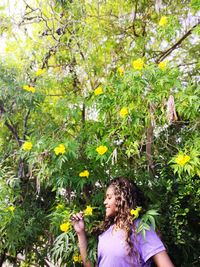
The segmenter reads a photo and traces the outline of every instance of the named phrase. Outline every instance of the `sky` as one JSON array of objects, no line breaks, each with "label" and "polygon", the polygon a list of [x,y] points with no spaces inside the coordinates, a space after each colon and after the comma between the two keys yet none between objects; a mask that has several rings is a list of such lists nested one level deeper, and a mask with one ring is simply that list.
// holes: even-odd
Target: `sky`
[{"label": "sky", "polygon": [[[0,3],[0,13],[9,16],[13,17],[16,16],[16,10],[18,14],[19,13],[20,13],[22,9],[23,4],[23,0],[1,0]],[[0,36],[0,53],[3,53],[6,45],[6,35],[4,34]],[[16,7],[16,3],[17,1],[17,5]]]},{"label": "sky", "polygon": [[[20,31],[18,26],[17,28],[17,25],[18,20],[22,15],[24,11],[25,3],[31,4],[34,6],[35,1],[37,0],[0,0],[0,14],[4,14],[12,18],[13,22],[15,22],[16,26],[15,30],[16,32]],[[188,18],[186,20],[182,21],[183,28],[186,31],[193,25],[196,23],[200,16],[200,10],[199,13],[198,11],[194,17],[191,13],[188,14]],[[6,41],[6,34],[4,34],[0,36],[0,54],[5,53]],[[192,34],[189,38],[190,42],[193,44],[199,41],[199,37]],[[164,40],[162,44],[161,45],[164,50],[168,47],[168,43]]]},{"label": "sky", "polygon": [[[22,0],[1,0],[0,3],[0,13],[3,14],[4,14],[12,18],[14,20],[12,21],[17,21],[18,17],[21,17],[22,12],[23,14],[24,6],[24,1]],[[6,42],[6,34],[2,34],[0,37],[0,54],[5,54]],[[18,28],[16,23],[16,31],[18,31]],[[29,0],[27,1],[31,2]]]},{"label": "sky", "polygon": [[13,16],[11,15],[16,15],[16,12],[19,13],[23,10],[24,2],[23,0],[1,0],[0,8],[1,7],[5,7],[4,12],[7,14]]}]

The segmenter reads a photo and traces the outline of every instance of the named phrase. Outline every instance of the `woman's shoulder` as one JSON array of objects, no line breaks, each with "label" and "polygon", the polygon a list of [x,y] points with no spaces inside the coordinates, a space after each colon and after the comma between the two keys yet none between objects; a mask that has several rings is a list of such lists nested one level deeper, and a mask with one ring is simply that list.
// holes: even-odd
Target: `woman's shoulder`
[{"label": "woman's shoulder", "polygon": [[110,233],[110,231],[111,233],[114,225],[111,225],[107,228],[109,229],[107,229],[98,236],[101,237],[102,237]]},{"label": "woman's shoulder", "polygon": [[138,227],[141,220],[140,219],[140,218],[136,219],[134,222],[134,226],[137,228]]},{"label": "woman's shoulder", "polygon": [[141,219],[138,219],[134,221],[133,230],[134,236],[138,237],[137,238],[137,240],[145,240],[150,238],[151,239],[158,238],[158,236],[154,228],[151,224],[147,224],[142,221]]},{"label": "woman's shoulder", "polygon": [[135,236],[133,236],[133,241],[135,241],[139,251],[140,251],[141,256],[144,261],[145,262],[153,256],[158,253],[165,250],[165,247],[163,243],[158,235],[154,229],[152,225],[142,225],[143,221],[139,219],[136,221],[135,222]]}]

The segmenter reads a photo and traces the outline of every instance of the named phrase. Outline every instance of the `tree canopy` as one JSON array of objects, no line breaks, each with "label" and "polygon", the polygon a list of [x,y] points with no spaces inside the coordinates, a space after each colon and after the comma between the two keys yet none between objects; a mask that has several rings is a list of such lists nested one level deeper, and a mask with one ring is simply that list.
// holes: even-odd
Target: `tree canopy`
[{"label": "tree canopy", "polygon": [[[123,175],[133,179],[149,200],[151,210],[156,209],[160,215],[156,220],[158,228],[176,266],[199,266],[200,261],[198,247],[200,228],[199,222],[200,216],[200,116],[199,59],[200,55],[199,38],[199,1],[166,1],[78,0],[20,0],[14,1],[5,1],[0,7],[1,58],[0,63],[0,257],[0,267],[7,259],[15,266],[49,266],[50,262],[58,266],[81,266],[81,261],[74,232],[69,219],[72,213],[80,210],[84,210],[89,234],[102,219],[104,212],[103,201],[105,188],[111,178]],[[96,241],[94,236],[89,244],[89,257],[95,262]]]}]

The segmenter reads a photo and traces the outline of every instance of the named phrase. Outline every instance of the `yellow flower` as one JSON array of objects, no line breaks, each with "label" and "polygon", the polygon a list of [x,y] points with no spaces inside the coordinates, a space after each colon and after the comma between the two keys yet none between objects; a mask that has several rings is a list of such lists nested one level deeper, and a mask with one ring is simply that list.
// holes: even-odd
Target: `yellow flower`
[{"label": "yellow flower", "polygon": [[56,155],[63,154],[64,154],[66,150],[64,145],[62,144],[60,144],[56,147],[55,147],[54,151]]},{"label": "yellow flower", "polygon": [[122,75],[123,77],[125,70],[124,72],[124,68],[123,67],[119,67],[117,70],[117,71],[121,77]]},{"label": "yellow flower", "polygon": [[29,90],[30,92],[34,93],[35,92],[35,88],[31,86],[30,85]]},{"label": "yellow flower", "polygon": [[166,16],[162,16],[159,22],[159,26],[162,26],[160,27],[167,25],[168,21],[167,17]]},{"label": "yellow flower", "polygon": [[130,214],[133,215],[134,215],[134,219],[138,218],[139,214],[139,212],[143,209],[140,207],[135,208],[137,209],[131,209]]},{"label": "yellow flower", "polygon": [[12,48],[7,46],[5,49],[5,52],[10,53],[8,52],[12,52]]},{"label": "yellow flower", "polygon": [[190,156],[182,154],[180,154],[176,157],[175,162],[182,167],[188,162],[190,161]]},{"label": "yellow flower", "polygon": [[167,64],[167,61],[161,61],[158,65],[158,66],[162,71],[166,68]]},{"label": "yellow flower", "polygon": [[12,212],[14,212],[15,208],[14,206],[11,206],[7,208]]},{"label": "yellow flower", "polygon": [[81,262],[82,260],[81,255],[75,254],[73,257],[73,261],[76,262],[82,263]]},{"label": "yellow flower", "polygon": [[64,223],[60,225],[60,230],[64,232],[68,232],[70,227],[70,223],[68,222]]},{"label": "yellow flower", "polygon": [[132,64],[134,69],[139,70],[143,69],[144,65],[144,63],[143,59],[139,58],[141,59],[138,59],[134,61],[133,62]]},{"label": "yellow flower", "polygon": [[81,177],[87,177],[88,179],[89,175],[89,171],[87,170],[85,170],[79,173],[80,178]]},{"label": "yellow flower", "polygon": [[102,87],[99,87],[95,89],[94,92],[94,93],[96,96],[102,94],[103,92],[103,91]]},{"label": "yellow flower", "polygon": [[56,207],[56,210],[63,209],[64,206],[62,204],[58,204]]},{"label": "yellow flower", "polygon": [[22,149],[26,151],[27,151],[31,150],[33,145],[32,146],[32,142],[27,141],[23,143],[25,144],[22,145]]},{"label": "yellow flower", "polygon": [[29,91],[29,86],[28,85],[24,85],[23,88],[25,90]]},{"label": "yellow flower", "polygon": [[38,69],[35,73],[36,76],[39,76],[45,73],[45,69]]},{"label": "yellow flower", "polygon": [[34,93],[35,92],[35,88],[31,86],[27,85],[24,85],[23,88],[24,90]]},{"label": "yellow flower", "polygon": [[119,114],[120,112],[120,117],[124,118],[124,117],[128,115],[128,109],[125,107],[124,107],[120,110]]},{"label": "yellow flower", "polygon": [[97,153],[102,156],[102,155],[106,153],[108,149],[106,146],[102,146],[102,145],[98,147],[97,146],[96,151]]},{"label": "yellow flower", "polygon": [[93,214],[93,209],[89,204],[89,207],[88,205],[84,211],[84,215],[87,216],[92,216]]}]

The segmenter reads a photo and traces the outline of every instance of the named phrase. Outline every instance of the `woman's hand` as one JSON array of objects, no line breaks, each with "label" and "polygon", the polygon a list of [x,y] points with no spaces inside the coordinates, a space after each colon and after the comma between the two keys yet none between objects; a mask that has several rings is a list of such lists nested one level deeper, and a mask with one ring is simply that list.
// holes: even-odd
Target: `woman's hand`
[{"label": "woman's hand", "polygon": [[79,212],[79,213],[72,215],[70,219],[75,230],[77,234],[78,238],[78,242],[81,256],[84,267],[92,267],[92,266],[91,262],[87,259],[87,237],[86,237],[84,221],[83,214],[84,216],[83,212]]},{"label": "woman's hand", "polygon": [[72,215],[70,219],[75,230],[77,234],[79,234],[85,231],[85,227],[83,215],[83,212],[79,212],[79,213]]}]

